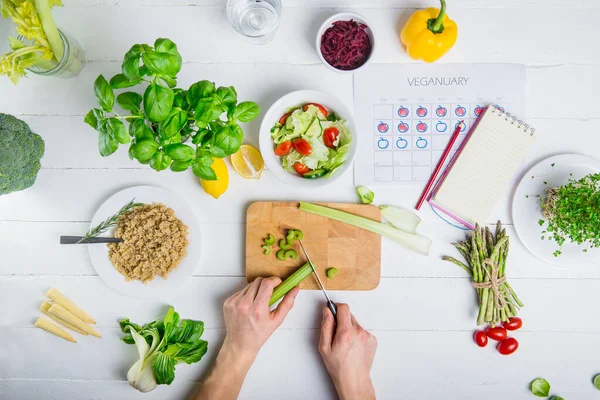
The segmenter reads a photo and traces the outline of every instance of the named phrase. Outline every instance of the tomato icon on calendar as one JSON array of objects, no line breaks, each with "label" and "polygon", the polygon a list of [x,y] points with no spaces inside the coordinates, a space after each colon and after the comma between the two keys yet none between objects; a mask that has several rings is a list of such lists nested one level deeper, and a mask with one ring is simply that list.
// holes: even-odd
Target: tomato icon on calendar
[{"label": "tomato icon on calendar", "polygon": [[[465,132],[466,128],[466,123],[463,123],[463,124],[460,131],[461,133],[464,132]],[[457,129],[460,123],[460,121],[459,121],[454,125],[454,129]]]},{"label": "tomato icon on calendar", "polygon": [[416,126],[417,131],[422,133],[423,132],[427,131],[428,127],[427,123],[420,121],[419,122]]},{"label": "tomato icon on calendar", "polygon": [[397,111],[399,117],[406,118],[409,114],[409,110],[408,108],[404,106],[400,106]]},{"label": "tomato icon on calendar", "polygon": [[417,116],[421,118],[425,117],[428,113],[428,109],[420,105],[417,109],[416,112]]},{"label": "tomato icon on calendar", "polygon": [[477,105],[474,109],[474,114],[477,118],[478,117],[483,113],[484,109],[484,107]]},{"label": "tomato icon on calendar", "polygon": [[401,133],[405,133],[409,130],[409,126],[408,124],[404,122],[400,122],[397,127],[399,132]]},{"label": "tomato icon on calendar", "polygon": [[497,104],[495,104],[494,107],[500,111],[503,112],[505,112],[505,108]]},{"label": "tomato icon on calendar", "polygon": [[456,116],[460,117],[464,117],[466,114],[466,108],[460,105],[459,105],[455,108],[455,112]]},{"label": "tomato icon on calendar", "polygon": [[442,132],[446,132],[448,127],[447,124],[441,121],[438,121],[438,122],[435,127],[436,127],[436,131],[441,133]]},{"label": "tomato icon on calendar", "polygon": [[396,147],[399,149],[406,149],[408,146],[408,141],[405,139],[401,137],[396,141]]},{"label": "tomato icon on calendar", "polygon": [[387,139],[383,138],[379,138],[377,145],[379,149],[384,150],[388,148],[390,143],[389,142]]},{"label": "tomato icon on calendar", "polygon": [[445,117],[447,114],[447,108],[442,106],[443,105],[438,105],[438,106],[436,109],[436,115],[439,117]]},{"label": "tomato icon on calendar", "polygon": [[428,141],[425,139],[421,137],[420,136],[416,142],[416,144],[417,148],[422,149],[426,148],[428,144]]},{"label": "tomato icon on calendar", "polygon": [[382,121],[379,121],[381,122],[377,125],[377,129],[380,133],[384,133],[388,132],[389,128],[389,125],[386,123]]}]

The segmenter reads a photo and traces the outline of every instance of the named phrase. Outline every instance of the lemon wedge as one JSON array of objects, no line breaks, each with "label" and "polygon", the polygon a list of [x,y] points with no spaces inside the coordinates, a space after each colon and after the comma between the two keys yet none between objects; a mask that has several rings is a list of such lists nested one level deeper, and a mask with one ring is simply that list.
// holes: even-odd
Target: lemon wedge
[{"label": "lemon wedge", "polygon": [[230,157],[231,164],[236,172],[246,179],[259,179],[264,169],[264,161],[259,150],[252,146],[246,144],[241,146],[239,150]]},{"label": "lemon wedge", "polygon": [[217,179],[215,180],[207,180],[199,179],[202,187],[206,193],[212,196],[216,199],[220,197],[227,190],[229,183],[229,174],[227,166],[224,160],[217,158],[213,158],[213,163],[211,166],[216,173]]}]

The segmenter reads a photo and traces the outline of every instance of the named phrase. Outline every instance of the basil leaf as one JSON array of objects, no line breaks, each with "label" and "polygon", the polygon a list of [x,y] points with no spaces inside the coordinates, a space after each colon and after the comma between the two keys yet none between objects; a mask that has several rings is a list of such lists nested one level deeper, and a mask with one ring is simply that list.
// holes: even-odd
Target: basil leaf
[{"label": "basil leaf", "polygon": [[147,140],[154,140],[155,136],[152,130],[146,125],[142,119],[136,119],[130,123],[129,128],[129,134],[134,137],[136,142]]},{"label": "basil leaf", "polygon": [[130,159],[130,160],[134,160],[135,158],[133,151],[134,150],[134,146],[133,144],[131,145],[130,146],[128,150],[128,155]]},{"label": "basil leaf", "polygon": [[189,89],[186,94],[186,98],[188,103],[193,106],[201,99],[212,95],[215,91],[215,84],[207,80],[202,80],[191,85]]},{"label": "basil leaf", "polygon": [[546,380],[542,378],[537,378],[531,382],[531,386],[530,388],[533,395],[540,397],[548,397],[549,395],[550,389],[550,385],[547,380]]},{"label": "basil leaf", "polygon": [[126,144],[130,142],[130,138],[123,122],[116,118],[109,118],[107,121],[107,127],[108,133],[120,143],[122,144]]},{"label": "basil leaf", "polygon": [[140,83],[141,82],[141,78],[137,78],[132,80],[127,79],[124,74],[117,74],[111,78],[109,82],[110,86],[114,89],[119,89],[131,87],[136,85]]},{"label": "basil leaf", "polygon": [[98,141],[99,149],[101,156],[105,157],[111,155],[117,150],[118,146],[118,141],[114,138],[106,131],[99,131]]},{"label": "basil leaf", "polygon": [[215,137],[214,146],[218,147],[227,155],[233,154],[238,151],[242,143],[243,139],[243,132],[239,126],[237,124],[233,125],[224,127],[216,133]]},{"label": "basil leaf", "polygon": [[159,171],[167,169],[170,165],[172,161],[171,157],[170,157],[162,151],[158,151],[150,160],[149,164],[151,168],[157,171]]},{"label": "basil leaf", "polygon": [[210,156],[206,157],[202,156],[202,157],[197,158],[195,162],[192,167],[193,173],[199,178],[206,180],[215,180],[217,179],[215,171],[209,166],[214,162]]},{"label": "basil leaf", "polygon": [[157,75],[162,75],[170,77],[176,76],[181,67],[181,58],[171,54],[158,52],[158,51],[150,49],[142,54],[142,60],[149,71]]},{"label": "basil leaf", "polygon": [[600,373],[593,378],[593,384],[596,389],[600,390]]},{"label": "basil leaf", "polygon": [[173,91],[169,88],[155,84],[151,84],[146,88],[143,98],[144,110],[149,119],[154,122],[161,122],[169,116],[173,105],[174,97]]},{"label": "basil leaf", "polygon": [[140,57],[144,49],[144,45],[138,44],[134,44],[131,48],[125,55],[122,65],[122,73],[127,80],[133,81],[141,78],[140,69]]},{"label": "basil leaf", "polygon": [[154,155],[158,149],[158,144],[153,140],[143,140],[138,142],[133,145],[133,149],[132,151],[135,158],[140,161],[149,161]]},{"label": "basil leaf", "polygon": [[189,160],[191,161],[173,161],[173,162],[170,167],[171,171],[177,172],[181,172],[186,170],[193,164],[193,160]]},{"label": "basil leaf", "polygon": [[95,111],[96,110],[92,109],[86,115],[84,119],[84,122],[91,126],[94,129],[96,129],[98,122],[98,120],[95,115]]},{"label": "basil leaf", "polygon": [[186,100],[185,93],[182,89],[176,88],[178,89],[173,89],[173,90],[175,94],[174,100],[173,107],[177,107],[183,109],[187,109],[187,104]]},{"label": "basil leaf", "polygon": [[161,137],[169,138],[175,135],[180,132],[183,127],[187,124],[188,119],[188,115],[184,110],[174,108],[169,115],[160,125],[159,130]]},{"label": "basil leaf", "polygon": [[182,142],[182,137],[180,133],[178,133],[168,138],[164,137],[160,137],[159,140],[160,145],[163,146],[174,144],[181,144]]},{"label": "basil leaf", "polygon": [[553,396],[548,400],[563,400],[565,399],[559,396]]},{"label": "basil leaf", "polygon": [[242,102],[237,105],[235,110],[233,114],[234,118],[242,122],[249,122],[256,118],[260,112],[260,108],[256,103],[252,102]]},{"label": "basil leaf", "polygon": [[192,140],[192,143],[196,145],[201,146],[211,140],[213,136],[213,132],[207,129],[200,129],[195,135]]},{"label": "basil leaf", "polygon": [[237,94],[234,88],[232,87],[219,87],[216,92],[217,95],[222,103],[228,106],[232,104],[236,105],[237,99]]},{"label": "basil leaf", "polygon": [[195,155],[194,149],[186,145],[180,143],[178,144],[173,144],[165,146],[164,149],[165,153],[177,161],[189,161],[193,159]]},{"label": "basil leaf", "polygon": [[173,88],[177,85],[177,80],[174,78],[168,76],[160,75],[160,78],[166,83],[168,87]]},{"label": "basil leaf", "polygon": [[104,75],[99,75],[95,81],[94,86],[94,93],[96,98],[102,109],[108,112],[112,111],[114,104],[114,94],[113,90],[103,76]]},{"label": "basil leaf", "polygon": [[214,157],[219,158],[225,158],[227,155],[227,153],[222,149],[219,147],[213,146],[210,148],[210,152]]},{"label": "basil leaf", "polygon": [[194,113],[196,120],[202,121],[207,123],[216,119],[219,118],[222,113],[221,109],[215,102],[213,98],[205,98],[199,100],[196,105]]},{"label": "basil leaf", "polygon": [[140,94],[133,92],[126,92],[119,94],[116,98],[117,104],[122,108],[129,111],[136,112],[140,112],[140,106],[142,101],[142,97]]}]

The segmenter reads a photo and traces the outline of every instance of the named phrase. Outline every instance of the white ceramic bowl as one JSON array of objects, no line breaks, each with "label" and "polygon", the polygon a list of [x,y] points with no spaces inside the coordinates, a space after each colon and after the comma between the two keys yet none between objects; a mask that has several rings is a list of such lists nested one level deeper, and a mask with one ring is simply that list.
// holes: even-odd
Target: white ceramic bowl
[{"label": "white ceramic bowl", "polygon": [[[347,107],[338,99],[330,94],[314,90],[300,90],[288,94],[280,98],[269,108],[264,117],[261,124],[259,134],[259,147],[264,160],[269,170],[278,178],[284,182],[297,187],[316,187],[323,186],[336,180],[349,169],[352,164],[357,149],[356,126],[353,118]],[[279,119],[284,114],[291,108],[312,102],[318,103],[337,114],[342,119],[347,120],[347,126],[352,136],[352,142],[347,160],[332,176],[313,179],[304,178],[296,174],[285,171],[281,165],[281,161],[279,157],[274,154],[274,145],[271,135],[270,130]]]},{"label": "white ceramic bowl", "polygon": [[[364,68],[370,61],[375,49],[375,44],[374,35],[371,24],[362,16],[355,13],[345,12],[343,13],[339,13],[332,16],[325,21],[318,30],[316,40],[316,51],[323,64],[333,71],[344,74],[352,74]],[[343,70],[335,68],[325,60],[321,52],[321,39],[323,34],[328,28],[332,26],[333,22],[341,20],[348,21],[353,20],[359,23],[364,23],[367,27],[365,31],[369,37],[371,44],[371,52],[365,62],[358,68],[351,70]]]}]

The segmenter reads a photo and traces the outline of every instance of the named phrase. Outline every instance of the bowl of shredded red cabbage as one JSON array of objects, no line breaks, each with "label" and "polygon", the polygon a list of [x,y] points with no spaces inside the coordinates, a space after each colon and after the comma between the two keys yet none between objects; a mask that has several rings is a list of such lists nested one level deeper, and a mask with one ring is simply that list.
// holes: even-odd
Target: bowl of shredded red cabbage
[{"label": "bowl of shredded red cabbage", "polygon": [[339,72],[354,72],[363,66],[368,62],[373,51],[373,35],[371,30],[363,17],[352,13],[341,13],[331,17],[323,23],[317,37],[317,50],[323,62],[330,68]]}]

